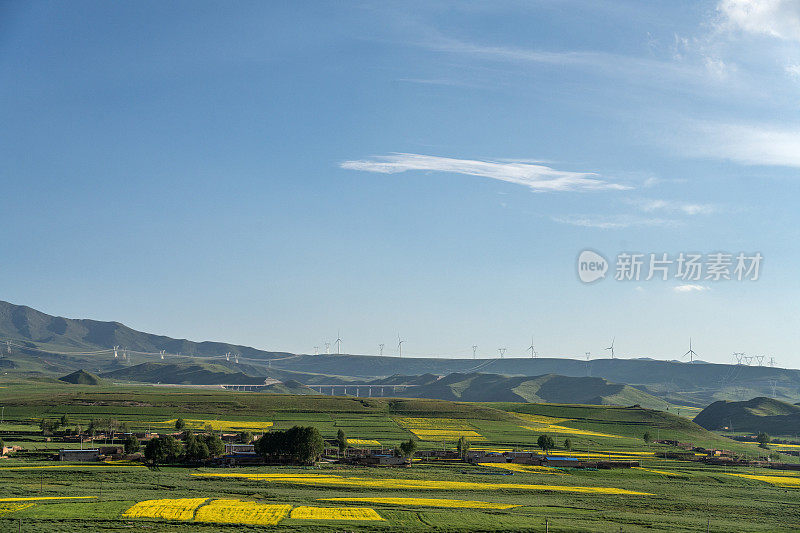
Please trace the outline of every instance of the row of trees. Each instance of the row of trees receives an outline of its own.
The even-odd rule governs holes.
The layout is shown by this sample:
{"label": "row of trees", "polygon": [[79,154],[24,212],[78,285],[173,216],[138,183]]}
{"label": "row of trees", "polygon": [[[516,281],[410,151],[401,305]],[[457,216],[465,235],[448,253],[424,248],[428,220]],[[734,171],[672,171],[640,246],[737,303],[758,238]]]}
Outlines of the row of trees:
{"label": "row of trees", "polygon": [[[163,464],[179,462],[198,462],[220,456],[225,452],[225,445],[218,435],[213,433],[196,435],[189,430],[183,433],[182,443],[170,435],[164,435],[151,439],[145,447],[144,454],[145,459],[154,464]],[[131,435],[125,441],[125,453],[135,453],[139,447],[138,440]]]}

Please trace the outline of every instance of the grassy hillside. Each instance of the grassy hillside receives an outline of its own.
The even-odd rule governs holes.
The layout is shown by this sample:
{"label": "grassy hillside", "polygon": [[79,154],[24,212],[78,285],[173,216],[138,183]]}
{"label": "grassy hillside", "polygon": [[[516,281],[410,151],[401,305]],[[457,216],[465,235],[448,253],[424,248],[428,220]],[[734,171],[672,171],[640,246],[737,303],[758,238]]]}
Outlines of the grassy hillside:
{"label": "grassy hillside", "polygon": [[149,362],[117,370],[103,374],[102,377],[111,379],[152,383],[187,384],[259,384],[264,382],[264,378],[249,376],[219,364],[199,363],[171,363]]}
{"label": "grassy hillside", "polygon": [[800,431],[800,406],[795,405],[764,397],[758,397],[747,401],[739,402],[722,401],[716,402],[707,407],[695,417],[694,421],[706,429],[719,430],[725,427],[741,432],[766,432],[772,435],[793,435]]}
{"label": "grassy hillside", "polygon": [[312,389],[295,380],[288,380],[287,382],[275,383],[262,388],[258,391],[264,393],[279,394],[306,395],[317,395],[318,393]]}
{"label": "grassy hillside", "polygon": [[62,377],[58,379],[66,383],[85,385],[100,385],[101,379],[94,374],[79,369],[78,371]]}
{"label": "grassy hillside", "polygon": [[[454,373],[441,378],[432,375],[422,376],[408,376],[408,383],[418,384],[403,391],[404,396],[481,402],[498,401],[575,403],[609,405],[639,405],[650,408],[666,408],[668,403],[627,385],[611,383],[601,378],[548,375],[529,377],[512,377],[493,374],[473,373],[468,374]],[[400,382],[396,376],[387,381]]]}

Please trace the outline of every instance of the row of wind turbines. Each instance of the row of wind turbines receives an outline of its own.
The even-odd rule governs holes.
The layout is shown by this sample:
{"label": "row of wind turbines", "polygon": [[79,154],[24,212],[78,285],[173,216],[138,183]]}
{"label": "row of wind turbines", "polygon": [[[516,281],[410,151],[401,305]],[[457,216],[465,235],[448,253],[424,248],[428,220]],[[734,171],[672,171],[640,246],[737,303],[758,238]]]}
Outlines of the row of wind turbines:
{"label": "row of wind turbines", "polygon": [[[738,365],[744,364],[749,365],[755,360],[760,367],[766,356],[762,355],[748,356],[741,352],[735,352],[733,355]],[[337,331],[337,336],[335,341],[324,343],[325,350],[325,354],[331,355],[331,346],[335,347],[334,355],[341,355],[342,340],[340,331]],[[697,352],[693,348],[693,342],[690,336],[688,349],[681,357],[682,359],[689,358],[689,363],[693,363],[698,356]],[[532,335],[530,345],[525,349],[525,353],[530,352],[530,356],[535,359],[540,357],[535,347],[535,339]],[[604,351],[609,351],[611,359],[616,359],[615,344],[616,337],[613,337],[609,347],[604,348]],[[402,357],[403,344],[406,342],[398,332],[397,341],[397,349],[398,357]],[[501,347],[497,349],[499,358],[503,359],[507,351],[507,347]],[[478,345],[472,345],[472,354],[473,360],[477,358]],[[386,345],[383,343],[378,344],[379,355],[383,356]],[[320,346],[314,346],[314,355],[320,355]],[[775,366],[776,362],[773,356],[768,361],[769,366]],[[585,352],[585,357],[587,361],[591,359],[591,352]]]}

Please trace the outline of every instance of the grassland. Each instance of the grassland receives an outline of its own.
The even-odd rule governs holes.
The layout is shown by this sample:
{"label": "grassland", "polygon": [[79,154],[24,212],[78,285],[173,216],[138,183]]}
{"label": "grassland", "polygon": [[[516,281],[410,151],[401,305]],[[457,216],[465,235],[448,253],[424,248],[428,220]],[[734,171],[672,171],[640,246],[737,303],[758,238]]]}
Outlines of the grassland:
{"label": "grassland", "polygon": [[[126,531],[143,528],[158,531],[251,531],[267,526],[294,531],[543,531],[546,519],[551,531],[680,531],[789,531],[795,528],[800,475],[759,468],[733,469],[663,458],[666,446],[645,445],[640,436],[646,431],[664,438],[755,452],[754,446],[720,437],[674,415],[641,409],[542,404],[474,404],[427,400],[377,399],[269,395],[186,389],[64,385],[9,381],[0,384],[0,405],[5,407],[0,433],[6,442],[41,451],[63,446],[32,435],[40,418],[67,415],[72,423],[87,424],[91,418],[113,418],[134,428],[146,428],[178,418],[197,421],[217,421],[233,428],[270,424],[281,430],[296,424],[314,425],[329,439],[341,428],[349,438],[377,442],[387,448],[414,435],[413,429],[472,431],[484,438],[473,445],[497,449],[532,449],[540,433],[554,436],[559,447],[568,436],[576,447],[570,452],[559,448],[555,453],[639,459],[643,468],[618,470],[557,469],[558,476],[545,469],[509,469],[449,461],[414,463],[410,468],[388,469],[323,464],[317,467],[251,467],[230,469],[174,467],[148,468],[129,464],[79,465],[49,462],[45,453],[32,453],[0,461],[0,531],[50,532],[55,531]],[[420,441],[420,448],[454,448],[454,434]]]}

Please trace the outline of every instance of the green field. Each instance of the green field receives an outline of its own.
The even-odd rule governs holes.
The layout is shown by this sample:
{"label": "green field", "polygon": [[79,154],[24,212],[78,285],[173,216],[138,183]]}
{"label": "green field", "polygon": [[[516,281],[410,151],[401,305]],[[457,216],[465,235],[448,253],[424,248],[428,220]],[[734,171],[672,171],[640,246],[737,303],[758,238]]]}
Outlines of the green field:
{"label": "green field", "polygon": [[[604,470],[563,469],[528,471],[473,465],[452,461],[416,462],[409,468],[369,468],[348,466],[215,468],[161,467],[155,470],[134,464],[78,465],[48,461],[45,453],[30,453],[0,461],[0,531],[166,531],[240,531],[265,527],[245,524],[237,513],[222,516],[223,523],[200,522],[228,500],[283,506],[277,528],[296,531],[428,530],[455,531],[545,530],[545,519],[551,531],[663,531],[794,531],[800,485],[790,485],[800,474],[765,469],[716,467],[658,457],[673,447],[644,444],[641,437],[646,430],[656,437],[757,454],[759,449],[710,433],[679,416],[645,409],[545,404],[471,404],[431,400],[375,399],[311,396],[286,396],[182,388],[87,386],[18,381],[0,382],[0,404],[4,409],[0,433],[7,444],[42,450],[65,447],[36,434],[39,419],[68,415],[72,424],[88,424],[89,420],[113,418],[137,429],[166,429],[165,422],[179,417],[244,425],[270,422],[280,430],[296,424],[314,425],[329,439],[342,427],[350,438],[377,440],[387,449],[419,432],[421,448],[455,448],[454,436],[439,437],[435,432],[470,431],[479,436],[471,439],[472,446],[498,450],[533,449],[539,434],[548,433],[561,445],[567,436],[574,442],[573,454],[639,458],[644,469]],[[135,505],[152,499],[202,499],[181,518],[171,519],[123,516]],[[359,508],[372,508],[380,520],[300,518],[303,506],[323,507],[322,513],[350,513]],[[783,476],[781,485],[731,474]],[[479,508],[487,504],[505,504],[508,508]],[[77,499],[9,500],[15,498],[67,498]],[[393,503],[373,498],[404,498]]]}

